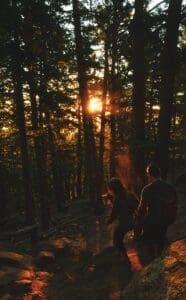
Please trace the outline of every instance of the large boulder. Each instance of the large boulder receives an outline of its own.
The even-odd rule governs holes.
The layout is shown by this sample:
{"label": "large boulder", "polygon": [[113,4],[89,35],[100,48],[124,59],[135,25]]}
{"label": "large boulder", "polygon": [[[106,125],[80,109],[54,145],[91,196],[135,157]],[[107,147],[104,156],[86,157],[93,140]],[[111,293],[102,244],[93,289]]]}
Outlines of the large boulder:
{"label": "large boulder", "polygon": [[28,255],[24,255],[16,252],[10,251],[0,251],[0,267],[9,266],[17,268],[21,268],[26,266],[30,266],[32,261],[32,260],[31,256]]}
{"label": "large boulder", "polygon": [[44,269],[48,268],[48,266],[54,263],[55,259],[55,257],[53,253],[49,251],[41,251],[36,258],[35,261],[36,266],[42,269]]}
{"label": "large boulder", "polygon": [[186,239],[185,239],[172,243],[171,245],[163,256],[158,258],[140,272],[135,275],[132,280],[127,287],[123,291],[121,299],[124,300],[165,300],[163,299],[172,300],[181,300],[185,299],[186,291]]}
{"label": "large boulder", "polygon": [[45,251],[52,252],[55,257],[60,256],[64,256],[68,255],[69,251],[70,251],[69,246],[71,242],[69,239],[65,238],[55,238],[57,239],[52,239],[48,241],[43,241],[37,244],[35,248],[35,255],[39,254],[38,253],[38,252]]}

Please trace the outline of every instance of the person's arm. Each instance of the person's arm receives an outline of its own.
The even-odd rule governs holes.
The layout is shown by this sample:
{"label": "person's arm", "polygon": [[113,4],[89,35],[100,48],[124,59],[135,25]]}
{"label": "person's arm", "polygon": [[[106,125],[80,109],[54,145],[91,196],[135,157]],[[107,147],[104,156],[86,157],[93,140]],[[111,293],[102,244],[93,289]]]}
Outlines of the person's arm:
{"label": "person's arm", "polygon": [[141,194],[140,202],[138,208],[138,217],[141,218],[145,217],[146,216],[147,206],[147,200],[148,196],[147,198],[147,193],[145,189],[144,189]]}
{"label": "person's arm", "polygon": [[140,203],[137,210],[137,221],[136,219],[137,223],[136,225],[137,227],[137,231],[139,236],[141,235],[144,224],[145,219],[147,214],[148,198],[148,193],[145,188],[142,192],[141,195]]}
{"label": "person's arm", "polygon": [[116,200],[114,200],[114,202],[111,214],[107,222],[108,225],[112,223],[118,216],[118,206]]}
{"label": "person's arm", "polygon": [[130,210],[130,211],[134,216],[136,213],[139,205],[139,201],[138,199],[134,194],[129,192],[128,195],[128,206]]}

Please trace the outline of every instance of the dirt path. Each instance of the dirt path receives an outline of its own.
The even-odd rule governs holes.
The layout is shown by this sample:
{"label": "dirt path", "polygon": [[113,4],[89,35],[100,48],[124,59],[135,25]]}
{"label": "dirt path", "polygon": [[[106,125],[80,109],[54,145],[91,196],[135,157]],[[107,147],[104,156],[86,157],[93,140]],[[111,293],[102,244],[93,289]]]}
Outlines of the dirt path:
{"label": "dirt path", "polygon": [[[30,244],[21,243],[19,247],[13,244],[0,242],[0,300],[85,300],[119,300],[122,291],[132,278],[134,274],[142,269],[145,265],[149,263],[148,253],[133,242],[131,232],[125,237],[125,244],[129,261],[121,262],[112,246],[112,230],[106,226],[106,222],[109,211],[105,211],[105,215],[98,217],[93,216],[87,203],[76,203],[67,213],[60,216],[54,223],[50,233],[46,238],[41,240],[33,249]],[[182,239],[185,235],[185,216],[186,208],[185,193],[180,195],[178,217],[175,223],[168,229],[168,239],[171,241]]]}
{"label": "dirt path", "polygon": [[[84,224],[78,226],[82,228],[73,241],[70,246],[70,254],[65,257],[61,257],[53,270],[53,274],[48,283],[48,287],[46,297],[47,300],[82,300],[86,299],[93,300],[119,300],[121,292],[124,287],[130,280],[134,272],[139,271],[142,267],[136,251],[131,242],[131,235],[129,234],[126,242],[129,259],[131,260],[132,266],[129,261],[121,262],[112,246],[112,232],[108,230],[105,220],[105,217],[92,217]],[[60,235],[56,238],[60,239]]]}
{"label": "dirt path", "polygon": [[26,244],[21,244],[20,247],[12,246],[8,248],[3,244],[1,245],[0,258],[0,263],[2,267],[0,274],[0,300],[79,300],[94,300],[119,300],[121,292],[126,284],[129,282],[135,271],[141,270],[141,266],[137,257],[134,246],[129,235],[126,242],[129,258],[132,263],[132,267],[129,261],[121,262],[115,250],[112,246],[112,230],[106,226],[107,214],[99,217],[94,216],[86,209],[84,213],[70,212],[65,216],[60,217],[57,223],[54,227],[50,237],[43,239],[33,248],[29,245],[26,251]]}
{"label": "dirt path", "polygon": [[[125,243],[127,250],[128,259],[124,261],[120,260],[116,251],[112,246],[112,228],[107,227],[106,223],[108,212],[99,217],[96,217],[86,210],[83,214],[81,209],[81,214],[76,212],[61,216],[50,235],[52,236],[40,241],[34,248],[30,249],[30,255],[17,249],[11,250],[13,252],[2,250],[0,258],[3,268],[2,272],[0,276],[4,281],[0,283],[0,300],[86,300],[119,300],[122,290],[129,282],[135,273],[141,270],[145,264],[140,255],[133,241],[131,232],[125,237]],[[5,286],[3,282],[6,282]]]}

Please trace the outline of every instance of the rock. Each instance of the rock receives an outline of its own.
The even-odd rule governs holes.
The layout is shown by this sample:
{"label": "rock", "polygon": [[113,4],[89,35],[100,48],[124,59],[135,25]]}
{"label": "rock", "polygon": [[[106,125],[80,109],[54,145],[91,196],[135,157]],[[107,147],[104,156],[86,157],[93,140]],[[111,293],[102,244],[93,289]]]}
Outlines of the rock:
{"label": "rock", "polygon": [[22,295],[31,291],[31,289],[32,281],[27,279],[20,279],[22,280],[18,280],[14,282],[14,283],[11,287],[11,291],[15,292],[13,293],[16,294]]}
{"label": "rock", "polygon": [[162,300],[166,299],[171,300],[181,300],[185,299],[186,291],[186,267],[185,269],[186,261],[186,238],[185,240],[181,240],[174,243],[168,248],[164,256],[158,258],[140,272],[135,275],[132,280],[122,293],[122,300],[142,300],[146,299],[151,300]]}
{"label": "rock", "polygon": [[9,266],[17,268],[21,268],[28,267],[31,265],[32,261],[32,257],[28,255],[26,255],[20,254],[16,252],[6,251],[0,251],[0,267]]}
{"label": "rock", "polygon": [[59,239],[55,239],[45,242],[47,241],[41,242],[36,246],[35,250],[36,254],[37,252],[46,251],[53,253],[54,256],[63,256],[68,254],[69,252],[69,244],[72,242],[66,238],[57,238]]}
{"label": "rock", "polygon": [[19,272],[17,278],[18,281],[25,280],[30,280],[32,281],[35,277],[35,271],[34,273],[33,269],[29,268],[31,269],[24,269]]}
{"label": "rock", "polygon": [[24,293],[30,290],[30,285],[31,287],[32,280],[34,277],[34,273],[32,269],[22,269],[13,267],[5,266],[0,272],[0,294],[1,296],[4,292],[5,296],[9,291],[14,292],[14,297],[16,293],[17,294]]}
{"label": "rock", "polygon": [[52,278],[52,274],[48,272],[44,271],[40,271],[36,272],[36,278],[38,279],[45,280],[45,281],[49,279],[51,276]]}
{"label": "rock", "polygon": [[50,265],[55,261],[55,257],[53,253],[49,251],[41,251],[38,255],[35,260],[36,265],[40,268],[46,268]]}

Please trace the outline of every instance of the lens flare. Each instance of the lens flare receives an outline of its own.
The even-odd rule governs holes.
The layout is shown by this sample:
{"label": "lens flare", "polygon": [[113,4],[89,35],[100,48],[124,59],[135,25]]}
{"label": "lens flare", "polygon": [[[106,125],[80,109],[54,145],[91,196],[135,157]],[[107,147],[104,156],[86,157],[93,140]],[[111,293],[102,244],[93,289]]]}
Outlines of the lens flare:
{"label": "lens flare", "polygon": [[89,101],[89,103],[88,108],[89,112],[94,113],[100,113],[102,109],[102,103],[101,99],[97,98],[91,98]]}

